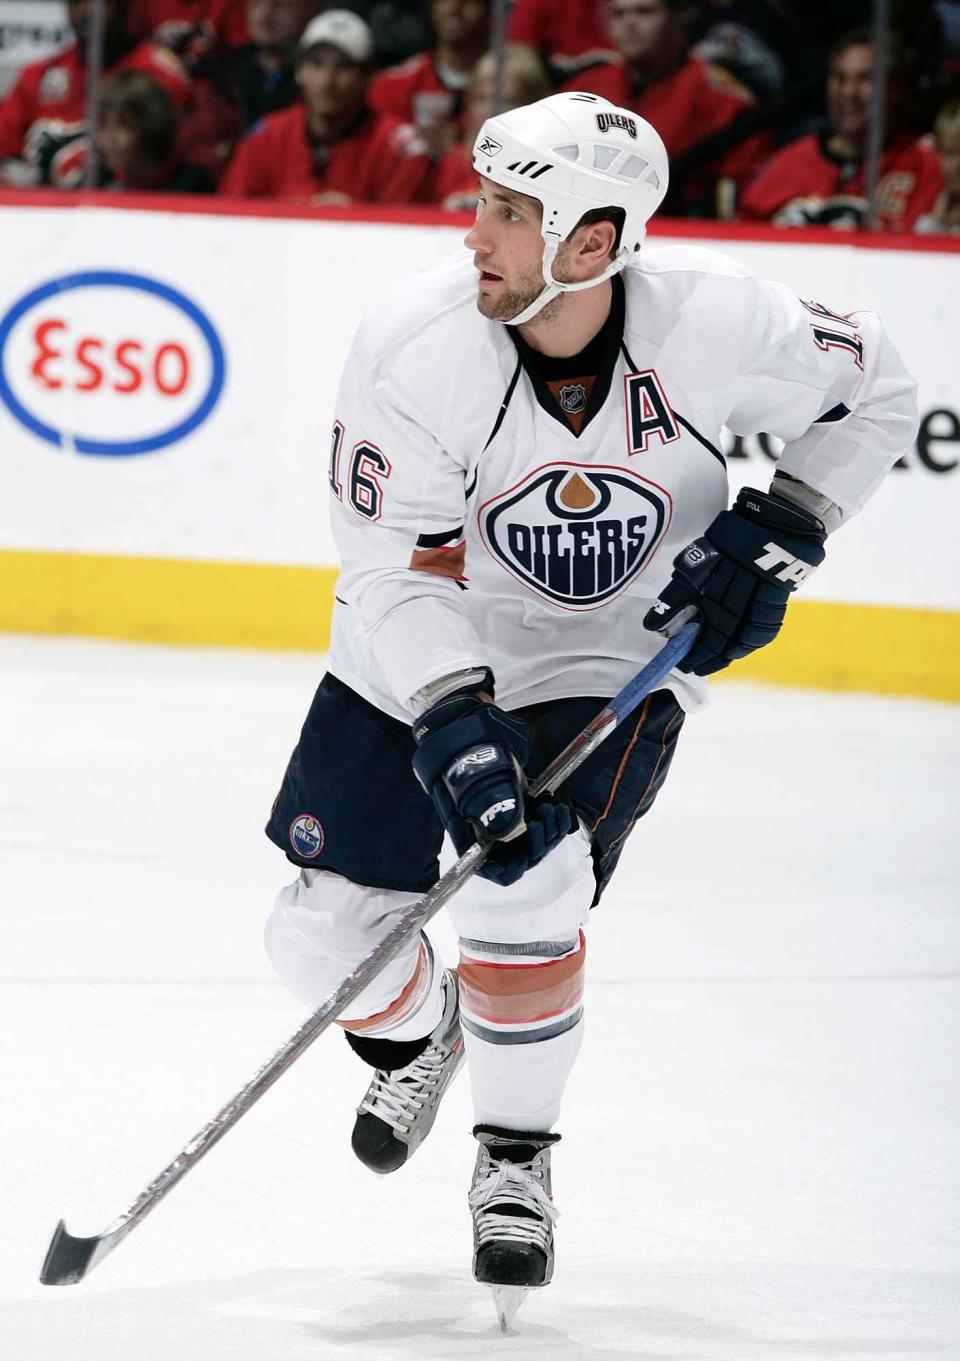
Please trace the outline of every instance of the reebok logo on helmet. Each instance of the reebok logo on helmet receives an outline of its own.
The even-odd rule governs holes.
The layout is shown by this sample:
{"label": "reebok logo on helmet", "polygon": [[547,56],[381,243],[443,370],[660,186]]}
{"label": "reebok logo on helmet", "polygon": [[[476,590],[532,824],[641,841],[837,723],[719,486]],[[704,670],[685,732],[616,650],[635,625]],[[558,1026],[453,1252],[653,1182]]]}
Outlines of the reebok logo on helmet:
{"label": "reebok logo on helmet", "polygon": [[602,112],[596,114],[596,119],[599,130],[605,132],[612,128],[618,128],[628,133],[632,139],[637,140],[637,124],[633,119],[621,113],[614,113]]}

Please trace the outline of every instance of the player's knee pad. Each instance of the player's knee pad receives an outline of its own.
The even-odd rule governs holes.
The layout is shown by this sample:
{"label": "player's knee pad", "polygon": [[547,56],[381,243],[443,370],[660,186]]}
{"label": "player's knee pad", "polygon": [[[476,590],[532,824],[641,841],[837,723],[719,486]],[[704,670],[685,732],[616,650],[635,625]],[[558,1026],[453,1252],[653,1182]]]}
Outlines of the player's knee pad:
{"label": "player's knee pad", "polygon": [[[287,989],[308,1005],[317,1006],[357,967],[405,910],[417,900],[418,894],[360,886],[329,871],[302,869],[297,880],[280,890],[265,928],[265,946],[274,968]],[[359,1033],[376,1033],[399,1039],[405,1025],[440,989],[430,944],[423,935],[403,948],[343,1013],[340,1020]]]}

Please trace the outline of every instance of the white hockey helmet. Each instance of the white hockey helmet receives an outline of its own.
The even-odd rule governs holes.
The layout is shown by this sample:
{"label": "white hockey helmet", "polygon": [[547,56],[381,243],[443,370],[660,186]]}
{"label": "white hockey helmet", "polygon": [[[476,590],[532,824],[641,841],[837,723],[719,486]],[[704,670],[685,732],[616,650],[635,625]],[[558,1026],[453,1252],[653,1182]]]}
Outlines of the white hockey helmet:
{"label": "white hockey helmet", "polygon": [[[506,188],[533,197],[542,204],[543,263],[544,291],[510,323],[529,321],[556,294],[591,287],[619,271],[645,239],[647,222],[664,198],[669,180],[668,157],[662,140],[651,123],[597,95],[581,92],[555,94],[539,101],[487,119],[479,130],[472,155],[475,172]],[[609,207],[622,208],[625,218],[616,255],[602,275],[578,284],[558,283],[551,272],[558,248],[588,211]]]}

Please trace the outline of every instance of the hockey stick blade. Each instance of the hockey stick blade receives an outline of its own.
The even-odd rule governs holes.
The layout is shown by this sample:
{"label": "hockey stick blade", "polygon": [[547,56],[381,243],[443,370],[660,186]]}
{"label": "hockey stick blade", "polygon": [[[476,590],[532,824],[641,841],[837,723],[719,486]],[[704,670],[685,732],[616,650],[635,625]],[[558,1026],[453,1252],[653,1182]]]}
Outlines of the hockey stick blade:
{"label": "hockey stick blade", "polygon": [[[424,896],[412,905],[336,990],[326,998],[297,1031],[226,1105],[188,1142],[172,1162],[157,1175],[125,1213],[96,1238],[77,1238],[69,1234],[63,1220],[59,1222],[46,1255],[40,1278],[47,1286],[77,1283],[110,1253],[153,1209],[375,978],[382,968],[421,930],[483,864],[489,853],[489,845],[477,843],[470,847]],[[699,625],[690,622],[685,625],[553,761],[532,784],[529,791],[533,797],[554,791],[649,693],[658,688],[693,644]]]}
{"label": "hockey stick blade", "polygon": [[111,1251],[119,1239],[108,1233],[94,1238],[75,1238],[67,1231],[65,1223],[62,1219],[58,1224],[48,1249],[40,1275],[41,1283],[49,1285],[72,1284],[81,1281],[88,1270]]}

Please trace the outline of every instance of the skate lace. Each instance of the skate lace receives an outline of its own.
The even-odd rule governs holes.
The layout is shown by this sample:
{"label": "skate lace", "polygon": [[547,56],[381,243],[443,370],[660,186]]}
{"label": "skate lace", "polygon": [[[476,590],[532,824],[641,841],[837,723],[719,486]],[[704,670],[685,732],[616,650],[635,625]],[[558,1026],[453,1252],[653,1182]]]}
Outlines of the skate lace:
{"label": "skate lace", "polygon": [[474,1216],[478,1246],[492,1239],[534,1244],[546,1252],[549,1248],[551,1226],[560,1216],[543,1187],[532,1163],[517,1164],[504,1159],[491,1165],[487,1175],[470,1190],[467,1201]]}
{"label": "skate lace", "polygon": [[444,1051],[435,1045],[430,1045],[422,1054],[404,1069],[391,1072],[377,1070],[359,1109],[380,1118],[399,1134],[409,1134],[419,1115],[429,1104],[436,1091],[443,1069]]}

